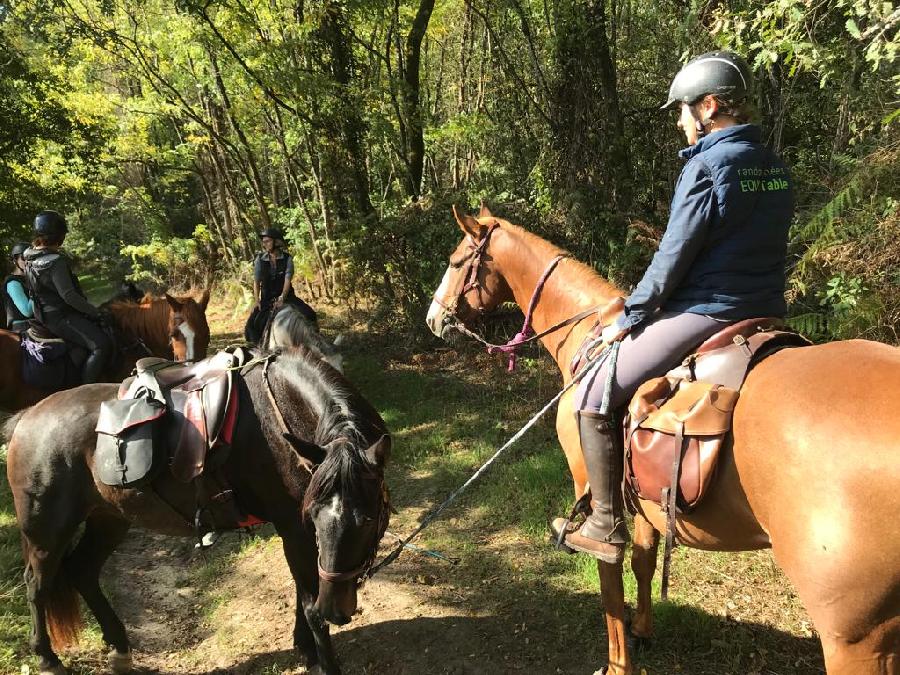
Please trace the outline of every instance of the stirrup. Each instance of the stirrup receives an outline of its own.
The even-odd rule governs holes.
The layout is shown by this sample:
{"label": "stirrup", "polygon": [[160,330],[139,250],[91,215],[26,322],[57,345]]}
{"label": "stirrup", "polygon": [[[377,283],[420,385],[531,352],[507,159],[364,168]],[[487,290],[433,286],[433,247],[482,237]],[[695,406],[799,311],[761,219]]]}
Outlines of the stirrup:
{"label": "stirrup", "polygon": [[[551,537],[551,541],[557,550],[572,554],[576,552],[565,544],[565,537],[569,530],[570,524],[579,516],[586,518],[592,511],[591,504],[591,493],[588,489],[574,504],[569,515],[565,520],[556,537],[555,540]],[[552,534],[552,522],[550,528]]]}

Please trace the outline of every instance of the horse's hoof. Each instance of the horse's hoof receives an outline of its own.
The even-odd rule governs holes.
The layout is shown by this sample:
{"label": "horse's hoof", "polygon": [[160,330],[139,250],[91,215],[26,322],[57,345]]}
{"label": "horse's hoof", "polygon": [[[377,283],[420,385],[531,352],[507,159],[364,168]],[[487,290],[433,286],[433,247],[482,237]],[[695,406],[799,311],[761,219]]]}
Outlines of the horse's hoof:
{"label": "horse's hoof", "polygon": [[60,663],[56,665],[49,668],[42,668],[39,672],[40,675],[67,675],[67,669]]}
{"label": "horse's hoof", "polygon": [[124,675],[131,672],[133,667],[133,660],[131,650],[123,653],[113,649],[108,654],[108,664],[111,672],[117,675]]}

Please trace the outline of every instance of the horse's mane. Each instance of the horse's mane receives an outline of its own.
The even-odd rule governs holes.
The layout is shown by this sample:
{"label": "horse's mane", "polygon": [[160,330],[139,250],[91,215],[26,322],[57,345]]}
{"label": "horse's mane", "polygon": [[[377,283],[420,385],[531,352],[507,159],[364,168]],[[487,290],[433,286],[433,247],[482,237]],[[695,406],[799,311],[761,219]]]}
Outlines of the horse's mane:
{"label": "horse's mane", "polygon": [[370,404],[337,372],[303,347],[280,354],[275,362],[280,378],[297,391],[318,418],[314,441],[316,445],[329,448],[326,456],[315,472],[305,494],[304,511],[319,498],[338,489],[344,494],[364,494],[372,488],[372,479],[379,475],[364,456],[365,450],[387,432],[383,420]]}
{"label": "horse's mane", "polygon": [[138,336],[165,335],[168,329],[170,310],[167,300],[163,297],[154,297],[148,293],[138,302],[127,300],[113,300],[106,307],[123,331]]}
{"label": "horse's mane", "polygon": [[268,347],[296,347],[302,345],[306,345],[326,356],[334,356],[337,352],[335,346],[317,331],[312,323],[300,311],[290,304],[285,304],[273,318]]}
{"label": "horse's mane", "polygon": [[604,297],[621,295],[621,290],[599,275],[594,269],[575,258],[568,251],[525,229],[504,219],[495,218],[504,230],[508,230],[520,238],[525,246],[530,249],[544,252],[549,259],[562,253],[568,256],[564,267],[560,267],[561,272],[564,268],[569,285],[582,291],[599,294]]}

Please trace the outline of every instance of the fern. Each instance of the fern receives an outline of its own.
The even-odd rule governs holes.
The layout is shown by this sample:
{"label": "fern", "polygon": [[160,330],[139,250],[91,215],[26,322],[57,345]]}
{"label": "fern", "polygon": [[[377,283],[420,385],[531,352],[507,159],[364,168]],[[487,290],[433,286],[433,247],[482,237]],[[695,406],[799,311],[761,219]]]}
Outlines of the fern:
{"label": "fern", "polygon": [[827,334],[827,317],[824,313],[816,312],[808,312],[801,314],[788,317],[786,320],[787,325],[793,330],[813,340],[819,340]]}

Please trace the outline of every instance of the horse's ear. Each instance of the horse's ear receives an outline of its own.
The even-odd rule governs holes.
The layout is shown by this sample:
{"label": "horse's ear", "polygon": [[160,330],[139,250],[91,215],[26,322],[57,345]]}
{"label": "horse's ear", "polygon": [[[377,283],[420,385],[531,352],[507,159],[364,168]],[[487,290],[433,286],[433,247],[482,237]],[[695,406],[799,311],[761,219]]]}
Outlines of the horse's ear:
{"label": "horse's ear", "polygon": [[493,215],[489,209],[484,201],[482,200],[480,205],[479,218],[486,217],[493,217]]}
{"label": "horse's ear", "polygon": [[370,464],[383,468],[390,456],[391,450],[391,437],[388,435],[384,435],[365,451],[366,458]]}
{"label": "horse's ear", "polygon": [[486,234],[488,230],[487,226],[482,224],[475,218],[467,214],[460,215],[457,210],[455,205],[452,205],[454,216],[459,226],[465,234],[479,242]]}
{"label": "horse's ear", "polygon": [[182,302],[178,299],[172,296],[165,292],[165,297],[172,310],[177,312],[181,310],[182,306]]}
{"label": "horse's ear", "polygon": [[206,288],[202,293],[200,297],[196,302],[200,306],[201,310],[205,312],[209,302],[210,298],[210,288]]}

